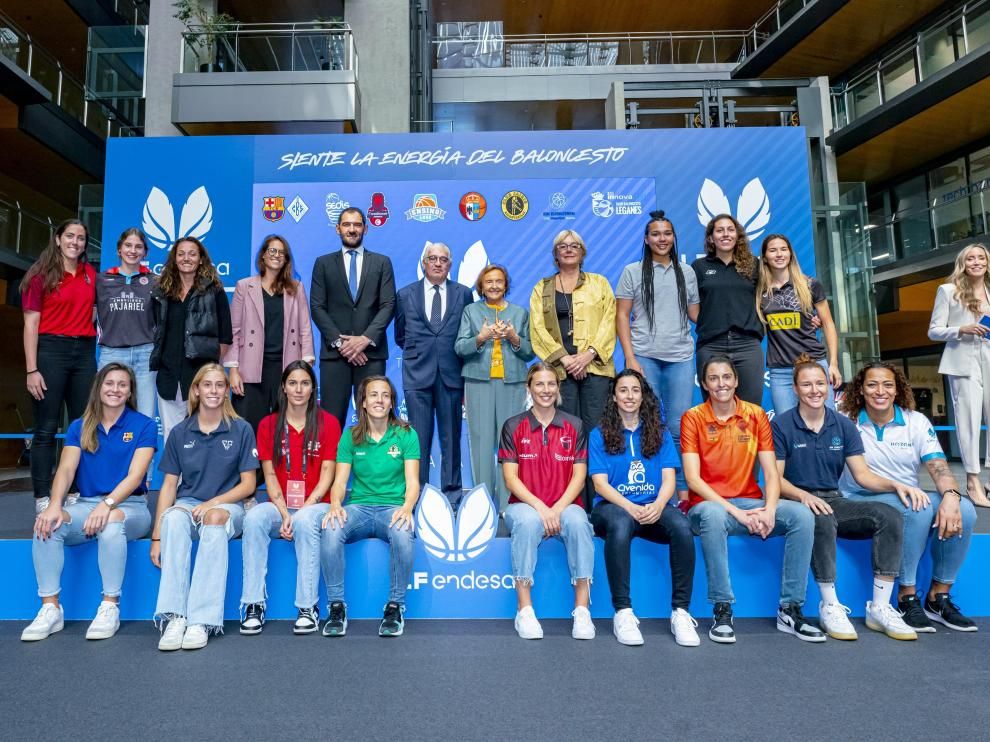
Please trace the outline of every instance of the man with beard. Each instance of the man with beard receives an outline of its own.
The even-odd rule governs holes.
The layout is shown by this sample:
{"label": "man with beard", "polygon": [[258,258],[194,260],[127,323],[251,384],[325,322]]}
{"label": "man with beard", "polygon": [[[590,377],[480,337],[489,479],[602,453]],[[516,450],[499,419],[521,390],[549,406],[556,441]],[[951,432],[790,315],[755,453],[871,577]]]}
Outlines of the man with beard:
{"label": "man with beard", "polygon": [[341,240],[341,249],[318,258],[313,269],[311,292],[311,315],[322,337],[320,360],[320,398],[322,407],[337,418],[343,429],[352,391],[365,377],[385,374],[388,349],[386,330],[394,315],[395,301],[395,286],[392,264],[387,256],[366,250],[362,244],[367,227],[363,211],[350,206],[339,214],[336,230]]}

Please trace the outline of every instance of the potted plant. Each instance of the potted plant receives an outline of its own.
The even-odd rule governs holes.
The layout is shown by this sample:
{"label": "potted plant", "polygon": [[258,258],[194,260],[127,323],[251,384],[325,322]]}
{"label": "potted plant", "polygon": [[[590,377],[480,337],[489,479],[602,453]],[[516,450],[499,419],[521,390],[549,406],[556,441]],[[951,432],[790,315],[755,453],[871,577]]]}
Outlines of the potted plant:
{"label": "potted plant", "polygon": [[217,38],[236,22],[235,18],[226,12],[214,13],[202,5],[200,0],[177,0],[172,4],[176,12],[172,15],[184,24],[186,31],[185,37],[188,45],[200,63],[200,72],[212,72],[214,68],[222,69],[218,55]]}

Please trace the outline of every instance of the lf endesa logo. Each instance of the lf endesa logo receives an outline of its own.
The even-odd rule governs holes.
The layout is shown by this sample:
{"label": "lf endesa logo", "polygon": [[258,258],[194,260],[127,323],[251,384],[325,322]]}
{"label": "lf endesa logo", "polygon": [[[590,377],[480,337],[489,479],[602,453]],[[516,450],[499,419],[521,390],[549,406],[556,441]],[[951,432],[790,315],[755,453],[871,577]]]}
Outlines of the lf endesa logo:
{"label": "lf endesa logo", "polygon": [[[142,228],[152,246],[162,250],[169,250],[176,240],[183,237],[194,237],[204,242],[213,225],[213,205],[205,186],[200,186],[191,192],[182,206],[179,221],[175,220],[175,211],[172,203],[166,194],[156,186],[152,188],[145,202],[142,215]],[[216,262],[215,267],[219,276],[228,276],[230,272],[229,262]],[[165,262],[149,261],[151,270],[156,274],[160,274]]]}

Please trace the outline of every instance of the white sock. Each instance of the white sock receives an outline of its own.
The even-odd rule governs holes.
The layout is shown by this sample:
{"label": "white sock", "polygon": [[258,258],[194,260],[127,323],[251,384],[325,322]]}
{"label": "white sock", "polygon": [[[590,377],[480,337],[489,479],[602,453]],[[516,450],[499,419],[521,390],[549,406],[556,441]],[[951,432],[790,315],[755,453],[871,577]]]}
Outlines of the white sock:
{"label": "white sock", "polygon": [[878,605],[889,604],[892,597],[894,582],[879,579],[874,576],[873,589],[873,604]]}
{"label": "white sock", "polygon": [[838,599],[834,583],[825,583],[819,582],[818,585],[823,603],[827,605],[832,604],[838,604]]}

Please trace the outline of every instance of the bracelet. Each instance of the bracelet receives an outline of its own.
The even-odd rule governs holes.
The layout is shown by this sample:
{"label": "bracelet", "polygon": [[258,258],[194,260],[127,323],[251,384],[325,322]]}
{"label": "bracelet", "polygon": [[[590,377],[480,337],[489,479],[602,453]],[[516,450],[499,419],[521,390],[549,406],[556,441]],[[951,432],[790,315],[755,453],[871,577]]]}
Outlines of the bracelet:
{"label": "bracelet", "polygon": [[38,373],[38,369],[36,367],[36,369],[29,371],[26,372],[26,375],[30,375],[34,373]]}
{"label": "bracelet", "polygon": [[159,542],[162,540],[159,538],[157,539],[153,538],[149,540],[153,542]]}
{"label": "bracelet", "polygon": [[947,489],[942,492],[942,495],[952,494],[958,497],[961,502],[963,498],[962,494],[958,491],[954,489]]}

